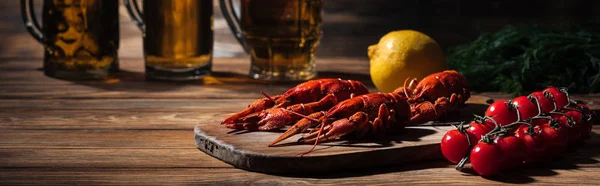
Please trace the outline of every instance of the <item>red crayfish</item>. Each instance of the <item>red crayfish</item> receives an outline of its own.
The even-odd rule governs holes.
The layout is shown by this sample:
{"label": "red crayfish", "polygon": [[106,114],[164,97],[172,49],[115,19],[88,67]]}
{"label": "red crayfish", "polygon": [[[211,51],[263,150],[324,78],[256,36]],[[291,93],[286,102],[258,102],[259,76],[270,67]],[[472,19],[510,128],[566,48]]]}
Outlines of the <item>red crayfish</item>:
{"label": "red crayfish", "polygon": [[462,107],[469,98],[470,94],[466,78],[456,71],[452,70],[448,70],[432,74],[424,78],[414,86],[418,79],[412,79],[407,88],[406,83],[408,79],[405,82],[405,86],[397,89],[393,92],[400,94],[403,94],[407,97],[410,104],[413,115],[410,120],[413,123],[421,123],[437,119],[444,114]]}
{"label": "red crayfish", "polygon": [[[286,111],[304,117],[277,139],[270,144],[271,146],[294,135],[305,131],[312,127],[318,126],[298,141],[316,144],[337,138],[352,133],[357,137],[364,137],[370,134],[378,136],[384,134],[390,130],[395,131],[403,129],[406,124],[415,124],[436,119],[445,114],[462,106],[471,95],[465,78],[453,69],[429,75],[413,86],[418,81],[414,78],[408,86],[401,87],[391,93],[373,93],[355,97],[341,102],[334,106],[325,113],[317,112],[307,116],[293,111]],[[314,148],[313,149],[302,154],[310,153]]]}
{"label": "red crayfish", "polygon": [[300,118],[296,115],[287,111],[291,111],[303,114],[310,114],[316,112],[327,110],[339,102],[350,98],[356,96],[369,93],[367,87],[358,81],[337,79],[320,79],[309,81],[302,83],[280,95],[271,97],[265,94],[265,98],[257,100],[249,105],[244,109],[221,122],[229,128],[252,130],[271,130],[280,128],[288,124],[295,122]]}

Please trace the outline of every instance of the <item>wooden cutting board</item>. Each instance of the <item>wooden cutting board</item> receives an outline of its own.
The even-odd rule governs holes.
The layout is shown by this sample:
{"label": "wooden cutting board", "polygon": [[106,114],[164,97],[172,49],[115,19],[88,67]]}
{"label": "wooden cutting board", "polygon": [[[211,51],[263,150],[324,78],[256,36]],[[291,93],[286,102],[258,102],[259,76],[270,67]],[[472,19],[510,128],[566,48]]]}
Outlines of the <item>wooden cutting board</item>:
{"label": "wooden cutting board", "polygon": [[[473,114],[483,114],[487,106],[488,97],[474,95],[469,100],[466,107],[459,112],[451,113],[441,121],[431,122],[418,126],[410,126],[397,135],[384,137],[376,140],[353,141],[341,140],[320,144],[316,148],[314,152],[301,157],[296,154],[309,150],[313,145],[295,143],[302,135],[297,135],[274,147],[267,147],[268,144],[282,134],[285,130],[268,132],[260,131],[236,131],[225,127],[218,122],[199,123],[194,129],[195,137],[195,145],[202,151],[235,167],[251,171],[281,174],[312,173],[396,165],[404,163],[437,159],[442,158],[439,144],[446,131],[455,129],[449,124],[472,120]],[[223,118],[227,116],[217,116]]]}

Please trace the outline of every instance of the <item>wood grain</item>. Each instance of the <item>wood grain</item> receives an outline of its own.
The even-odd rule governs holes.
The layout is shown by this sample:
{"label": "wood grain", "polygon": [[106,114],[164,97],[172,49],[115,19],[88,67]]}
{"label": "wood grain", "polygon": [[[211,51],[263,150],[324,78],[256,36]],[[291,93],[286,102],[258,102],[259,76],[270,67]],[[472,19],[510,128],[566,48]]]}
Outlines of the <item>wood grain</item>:
{"label": "wood grain", "polygon": [[10,129],[6,130],[0,130],[0,139],[5,139],[0,142],[0,149],[105,149],[110,148],[119,149],[142,149],[146,148],[157,149],[179,149],[196,148],[190,141],[192,137],[191,130],[169,130],[165,129],[157,130],[125,130],[103,129],[88,129],[50,130],[46,129],[42,130],[17,130]]}
{"label": "wood grain", "polygon": [[[586,167],[578,168],[560,168],[555,165],[539,168],[534,167],[515,171],[495,179],[488,179],[458,172],[449,165],[442,162],[426,162],[409,166],[421,168],[417,171],[398,167],[358,171],[346,171],[342,173],[322,174],[310,174],[299,177],[286,175],[282,176],[248,172],[243,170],[230,168],[153,168],[149,169],[141,168],[6,168],[0,169],[0,176],[4,184],[41,184],[45,185],[66,184],[91,185],[312,185],[316,184],[323,185],[436,185],[491,185],[524,184],[528,183],[546,185],[597,185],[600,181],[595,168]],[[547,168],[555,168],[551,170]]]}
{"label": "wood grain", "polygon": [[[133,111],[129,112],[125,109],[115,110],[84,109],[62,110],[36,109],[26,108],[13,108],[9,109],[0,109],[6,112],[0,112],[0,129],[21,129],[44,130],[83,130],[110,129],[138,129],[187,130],[192,131],[193,127],[200,121],[210,121],[214,116],[210,114],[205,114],[196,110],[190,109],[186,110],[176,109],[173,112],[168,109],[158,110],[150,110],[146,109],[142,111]],[[225,113],[230,111],[224,110],[214,110],[212,114]]]}
{"label": "wood grain", "polygon": [[42,149],[32,146],[29,148],[0,148],[0,160],[3,168],[43,167],[48,168],[52,167],[79,168],[151,168],[160,167],[164,168],[171,167],[203,167],[207,168],[218,167],[232,167],[204,154],[193,147],[191,136],[189,144],[190,148],[178,148],[174,149],[164,148],[50,148]]}

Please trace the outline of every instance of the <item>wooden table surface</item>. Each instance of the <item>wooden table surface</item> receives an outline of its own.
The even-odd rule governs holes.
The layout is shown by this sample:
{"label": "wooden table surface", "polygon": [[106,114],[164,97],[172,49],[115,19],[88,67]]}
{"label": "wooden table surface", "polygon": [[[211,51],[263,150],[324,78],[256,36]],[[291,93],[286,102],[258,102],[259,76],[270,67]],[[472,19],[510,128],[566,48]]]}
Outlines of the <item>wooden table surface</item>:
{"label": "wooden table surface", "polygon": [[[237,169],[203,153],[194,146],[193,127],[200,122],[206,122],[215,115],[228,113],[239,110],[255,99],[262,97],[260,90],[272,94],[279,94],[294,84],[270,84],[253,81],[246,78],[249,62],[246,57],[226,58],[229,54],[223,50],[214,60],[214,75],[203,80],[187,82],[152,82],[144,80],[140,41],[134,26],[129,22],[122,27],[122,36],[129,36],[121,41],[121,70],[116,79],[105,81],[87,81],[83,82],[59,80],[44,76],[41,70],[42,64],[41,46],[28,36],[20,24],[15,1],[2,5],[0,25],[0,117],[0,185],[29,184],[53,185],[57,184],[152,185],[241,184],[298,185],[315,184],[345,185],[386,184],[427,184],[461,185],[514,183],[600,185],[600,135],[600,126],[594,126],[594,137],[582,147],[566,154],[554,162],[539,166],[532,166],[509,172],[494,179],[488,179],[457,171],[445,160],[412,163],[400,166],[363,170],[356,170],[325,174],[295,175],[270,175]],[[318,69],[321,77],[337,77],[357,79],[364,82],[375,92],[368,75],[368,62],[363,58],[324,58],[318,58]],[[574,95],[578,99],[589,102],[592,109],[600,109],[598,95]],[[509,94],[481,93],[496,99],[510,98]]]}

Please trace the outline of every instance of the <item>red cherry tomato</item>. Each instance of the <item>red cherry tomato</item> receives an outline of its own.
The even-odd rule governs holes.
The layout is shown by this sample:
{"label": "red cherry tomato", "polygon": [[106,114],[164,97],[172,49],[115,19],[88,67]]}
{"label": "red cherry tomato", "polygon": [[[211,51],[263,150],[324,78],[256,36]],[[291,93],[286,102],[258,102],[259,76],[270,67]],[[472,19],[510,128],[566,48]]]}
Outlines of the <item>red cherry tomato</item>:
{"label": "red cherry tomato", "polygon": [[589,108],[587,105],[580,103],[576,105],[580,106],[583,110],[583,113],[584,117],[582,117],[582,125],[580,130],[581,132],[581,139],[586,140],[590,138],[590,134],[593,127],[593,122],[591,116],[592,118],[593,113]]}
{"label": "red cherry tomato", "polygon": [[495,120],[498,124],[498,125],[503,126],[514,122],[518,119],[517,115],[517,111],[509,101],[505,100],[499,100],[495,102],[491,104],[490,104],[485,113],[485,116],[488,116]]}
{"label": "red cherry tomato", "polygon": [[550,87],[545,89],[544,88],[543,92],[548,92],[552,95],[553,95],[554,102],[555,102],[558,109],[562,109],[563,108],[569,104],[569,100],[566,94],[558,89],[559,88],[551,87]]}
{"label": "red cherry tomato", "polygon": [[583,114],[581,112],[574,110],[568,110],[564,112],[564,113],[570,117],[575,121],[575,125],[577,125],[583,122]]}
{"label": "red cherry tomato", "polygon": [[504,163],[506,167],[507,168],[511,168],[519,166],[522,164],[527,154],[527,147],[523,141],[523,140],[514,136],[500,136],[496,139],[495,143],[501,148],[504,153],[505,157]]}
{"label": "red cherry tomato", "polygon": [[467,130],[467,132],[469,135],[470,140],[472,145],[473,146],[479,142],[483,136],[490,132],[490,131],[494,129],[489,126],[485,124],[481,124],[476,122],[471,122],[470,126]]}
{"label": "red cherry tomato", "polygon": [[588,106],[582,103],[580,103],[576,104],[582,108],[587,111],[591,111]]}
{"label": "red cherry tomato", "polygon": [[570,123],[569,125],[569,120],[567,116],[560,114],[554,114],[551,116],[554,121],[558,123],[559,127],[566,133],[567,133],[569,143],[573,143],[578,139],[579,139],[581,134],[580,133],[573,123],[573,125],[572,127]]}
{"label": "red cherry tomato", "polygon": [[566,110],[564,113],[569,117],[573,119],[574,123],[574,127],[571,129],[576,131],[572,133],[578,133],[574,135],[573,134],[571,141],[579,141],[585,139],[587,133],[587,135],[589,135],[589,131],[588,133],[587,128],[583,122],[583,115],[581,112],[573,110]]}
{"label": "red cherry tomato", "polygon": [[554,110],[554,102],[550,99],[544,96],[544,93],[540,91],[536,92],[534,92],[529,95],[530,96],[534,98],[537,98],[537,100],[541,107],[541,112],[544,113],[548,113]]}
{"label": "red cherry tomato", "polygon": [[461,133],[459,130],[455,129],[447,132],[443,137],[440,145],[442,153],[446,159],[455,164],[456,164],[470,151],[470,147],[467,140],[467,133]]}
{"label": "red cherry tomato", "polygon": [[564,151],[567,145],[568,141],[568,135],[565,131],[560,128],[556,129],[552,127],[548,124],[542,124],[544,125],[540,125],[541,133],[543,134],[544,140],[544,141],[548,146],[545,152],[545,157],[550,157],[558,155]]}
{"label": "red cherry tomato", "polygon": [[528,150],[524,160],[524,163],[528,164],[538,162],[540,161],[540,158],[546,150],[548,146],[545,142],[543,134],[539,127],[534,127],[533,135],[528,134],[529,126],[523,125],[515,132],[515,137],[520,138],[524,143],[527,147]]}
{"label": "red cherry tomato", "polygon": [[472,167],[475,171],[482,176],[492,176],[502,171],[503,165],[504,154],[502,150],[498,145],[493,143],[489,144],[484,142],[479,142],[472,150],[470,155],[470,159]]}
{"label": "red cherry tomato", "polygon": [[539,113],[537,105],[530,101],[527,96],[519,96],[512,100],[512,104],[516,107],[520,114],[521,118],[521,120],[526,120],[538,115]]}
{"label": "red cherry tomato", "polygon": [[536,118],[531,120],[531,124],[534,126],[537,126],[550,122],[550,119],[544,118]]}

